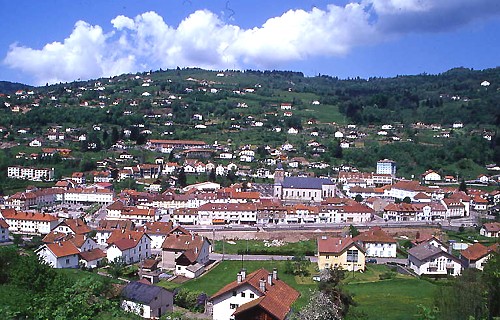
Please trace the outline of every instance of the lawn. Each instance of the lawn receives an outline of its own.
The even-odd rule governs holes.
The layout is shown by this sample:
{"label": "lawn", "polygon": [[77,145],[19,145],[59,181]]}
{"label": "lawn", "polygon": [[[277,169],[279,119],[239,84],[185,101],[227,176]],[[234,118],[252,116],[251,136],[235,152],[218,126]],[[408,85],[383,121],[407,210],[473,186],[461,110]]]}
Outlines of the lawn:
{"label": "lawn", "polygon": [[260,268],[264,268],[271,272],[274,267],[278,269],[279,278],[300,292],[301,295],[294,305],[294,308],[299,309],[307,303],[309,295],[309,291],[316,288],[317,284],[311,278],[314,271],[315,264],[311,264],[311,276],[306,278],[298,277],[284,273],[285,264],[287,262],[271,260],[269,261],[239,261],[223,261],[208,273],[197,279],[191,280],[181,285],[177,285],[161,280],[160,285],[167,288],[172,289],[176,287],[181,287],[193,291],[202,291],[211,296],[227,284],[236,280],[236,276],[242,267],[246,268],[248,274]]}
{"label": "lawn", "polygon": [[[380,315],[384,315],[383,319],[410,319],[415,318],[418,312],[418,303],[430,307],[436,285],[427,281],[394,273],[394,278],[387,280],[379,280],[379,275],[387,273],[390,269],[384,265],[368,265],[365,273],[347,273],[344,281],[346,290],[353,294],[357,306],[353,309],[359,313],[366,314],[367,319],[381,319]],[[210,296],[232,281],[236,280],[236,275],[242,267],[242,261],[223,261],[208,273],[197,279],[189,281],[181,285],[162,281],[161,285],[171,289],[179,287],[194,291],[203,291]],[[249,274],[259,268],[264,268],[270,271],[274,268],[278,268],[279,278],[300,292],[301,296],[292,307],[296,310],[301,309],[308,301],[310,291],[317,288],[317,283],[312,280],[312,275],[317,273],[315,264],[311,264],[311,275],[307,277],[298,277],[284,273],[285,261],[244,261],[243,265]]]}

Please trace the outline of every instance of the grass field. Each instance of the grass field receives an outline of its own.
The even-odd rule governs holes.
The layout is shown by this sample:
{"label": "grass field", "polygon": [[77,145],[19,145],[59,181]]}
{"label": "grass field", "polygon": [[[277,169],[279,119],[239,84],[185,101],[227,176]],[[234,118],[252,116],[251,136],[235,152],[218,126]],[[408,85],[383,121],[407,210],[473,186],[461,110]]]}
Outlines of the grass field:
{"label": "grass field", "polygon": [[[379,280],[380,275],[392,271],[385,265],[368,265],[365,273],[347,273],[344,282],[346,290],[352,294],[357,305],[353,310],[358,313],[366,315],[366,319],[416,319],[419,304],[430,307],[436,285],[427,281],[394,273],[392,279],[384,280]],[[189,290],[203,292],[210,296],[232,281],[236,280],[236,275],[242,267],[241,261],[223,261],[208,273],[197,279],[189,281],[181,285],[163,281],[159,284],[170,289],[181,287]],[[311,275],[306,277],[298,277],[283,273],[285,261],[244,261],[243,265],[249,274],[259,268],[264,268],[270,271],[274,268],[278,268],[279,278],[300,292],[301,296],[292,307],[297,311],[307,304],[311,290],[317,289],[317,283],[312,280],[312,275],[317,273],[315,264],[311,264]],[[354,319],[352,316],[346,319]]]}

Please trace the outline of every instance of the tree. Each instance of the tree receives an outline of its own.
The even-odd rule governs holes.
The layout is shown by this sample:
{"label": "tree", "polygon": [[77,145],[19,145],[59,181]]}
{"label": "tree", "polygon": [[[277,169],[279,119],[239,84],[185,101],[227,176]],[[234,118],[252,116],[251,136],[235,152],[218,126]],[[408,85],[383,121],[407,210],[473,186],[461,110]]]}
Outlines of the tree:
{"label": "tree", "polygon": [[411,198],[407,196],[402,200],[403,203],[410,204],[411,202]]}
{"label": "tree", "polygon": [[359,194],[358,193],[355,197],[355,201],[359,203],[361,203],[363,201],[363,197]]}
{"label": "tree", "polygon": [[216,180],[216,175],[215,168],[212,168],[209,174],[208,180],[211,182],[215,182]]}
{"label": "tree", "polygon": [[307,305],[297,314],[292,317],[295,320],[303,319],[308,320],[338,320],[342,319],[347,315],[350,306],[355,304],[352,298],[341,286],[341,282],[345,277],[345,271],[337,268],[323,269],[320,274],[320,281],[318,287],[318,291],[313,292]]}
{"label": "tree", "polygon": [[464,179],[462,179],[459,186],[459,191],[463,191],[463,192],[467,193],[467,186]]}
{"label": "tree", "polygon": [[178,173],[177,179],[178,178],[177,182],[180,187],[185,187],[187,184],[187,179],[186,174],[183,167],[181,167]]}
{"label": "tree", "polygon": [[117,278],[123,275],[124,273],[125,266],[125,262],[123,258],[121,257],[119,257],[114,260],[110,262],[108,268],[108,272],[113,278]]}
{"label": "tree", "polygon": [[356,227],[351,224],[349,227],[349,235],[350,233],[351,237],[355,237],[359,235],[360,233],[358,229]]}
{"label": "tree", "polygon": [[494,317],[500,317],[500,303],[498,303],[500,300],[500,252],[492,252],[490,257],[483,270],[482,277],[482,281],[485,285],[487,294],[487,307],[489,319],[491,319]]}

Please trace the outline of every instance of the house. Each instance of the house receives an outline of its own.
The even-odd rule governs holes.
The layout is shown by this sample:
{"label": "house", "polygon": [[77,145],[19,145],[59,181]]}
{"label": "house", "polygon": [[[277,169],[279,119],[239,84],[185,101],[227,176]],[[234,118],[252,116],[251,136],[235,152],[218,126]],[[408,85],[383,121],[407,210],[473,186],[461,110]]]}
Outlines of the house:
{"label": "house", "polygon": [[59,222],[59,220],[56,216],[48,214],[35,212],[25,212],[19,211],[12,209],[5,209],[0,211],[0,216],[4,218],[5,222],[9,225],[9,232],[13,233],[30,234],[37,234],[42,235],[47,234],[56,227]]}
{"label": "house", "polygon": [[66,240],[53,243],[45,244],[36,250],[35,251],[39,258],[53,268],[79,268],[79,255],[80,251],[78,249],[73,243],[72,241]]}
{"label": "house", "polygon": [[85,184],[86,182],[86,178],[84,173],[82,172],[73,172],[72,176],[72,180],[74,181],[78,184]]}
{"label": "house", "polygon": [[418,275],[439,276],[445,276],[449,275],[456,276],[460,275],[462,270],[462,262],[456,257],[446,251],[441,247],[433,245],[429,242],[424,242],[408,250],[408,267]]}
{"label": "house", "polygon": [[9,236],[9,226],[5,220],[0,218],[0,243],[10,241]]}
{"label": "house", "polygon": [[432,170],[427,170],[426,172],[421,175],[421,177],[424,183],[430,183],[438,181],[442,181],[440,180],[442,179],[440,174]]}
{"label": "house", "polygon": [[120,258],[127,264],[130,264],[138,262],[151,256],[151,239],[148,235],[141,231],[135,231],[115,230],[110,236],[107,241],[108,245],[107,250],[107,258],[110,262]]}
{"label": "house", "polygon": [[475,268],[483,271],[483,268],[493,252],[495,247],[495,245],[488,247],[480,243],[475,243],[460,252],[460,258],[465,268]]}
{"label": "house", "polygon": [[136,314],[146,319],[158,319],[167,312],[173,312],[173,293],[161,287],[153,285],[146,280],[141,280],[128,283],[121,292],[121,308],[126,311]]}
{"label": "house", "polygon": [[480,235],[488,237],[500,238],[500,222],[492,222],[490,223],[484,223],[480,230]]}
{"label": "house", "polygon": [[291,309],[291,306],[300,295],[300,293],[278,278],[278,272],[275,268],[272,273],[264,269],[257,270],[252,273],[247,275],[244,268],[237,275],[236,281],[229,283],[209,298],[209,302],[207,306],[207,313],[212,313],[212,320],[222,320],[265,319],[282,320],[286,319]]}
{"label": "house", "polygon": [[472,201],[474,210],[483,212],[487,211],[489,202],[487,201],[489,200],[485,199],[479,195],[476,195]]}
{"label": "house", "polygon": [[163,243],[168,234],[170,234],[171,230],[173,229],[173,225],[171,221],[169,222],[163,222],[158,221],[154,222],[150,222],[146,223],[143,227],[145,232],[151,239],[151,249],[161,249]]}
{"label": "house", "polygon": [[79,261],[80,265],[86,268],[97,268],[102,266],[103,264],[102,262],[105,257],[106,259],[106,253],[102,250],[99,248],[95,248],[89,251],[83,251],[79,253],[80,259]]}
{"label": "house", "polygon": [[319,270],[336,267],[351,271],[363,271],[365,268],[365,250],[356,242],[351,238],[335,238],[324,235],[317,239],[318,257],[318,266]]}
{"label": "house", "polygon": [[171,234],[167,236],[162,245],[162,259],[161,268],[166,269],[175,269],[175,273],[178,275],[191,276],[193,272],[192,268],[199,267],[199,265],[205,266],[209,261],[209,254],[211,250],[211,244],[208,238],[193,233],[189,234],[182,233],[178,233],[173,230]]}
{"label": "house", "polygon": [[395,239],[391,237],[378,226],[371,228],[367,231],[361,233],[352,240],[360,243],[366,252],[366,256],[373,257],[389,257],[396,258],[397,242]]}

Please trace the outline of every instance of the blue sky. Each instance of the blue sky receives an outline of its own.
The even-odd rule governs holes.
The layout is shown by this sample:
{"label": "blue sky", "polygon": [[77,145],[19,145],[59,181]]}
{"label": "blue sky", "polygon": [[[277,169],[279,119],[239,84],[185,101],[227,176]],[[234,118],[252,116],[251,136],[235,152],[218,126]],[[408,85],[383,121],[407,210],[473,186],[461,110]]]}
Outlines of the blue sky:
{"label": "blue sky", "polygon": [[272,69],[300,71],[309,76],[325,74],[342,78],[353,77],[389,76],[424,73],[440,73],[454,67],[481,69],[500,66],[500,0],[494,0],[296,0],[254,1],[184,0],[0,0],[0,80],[18,82],[35,85],[105,77],[124,73],[180,67],[198,67],[216,70],[235,69]]}

